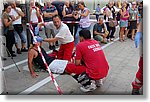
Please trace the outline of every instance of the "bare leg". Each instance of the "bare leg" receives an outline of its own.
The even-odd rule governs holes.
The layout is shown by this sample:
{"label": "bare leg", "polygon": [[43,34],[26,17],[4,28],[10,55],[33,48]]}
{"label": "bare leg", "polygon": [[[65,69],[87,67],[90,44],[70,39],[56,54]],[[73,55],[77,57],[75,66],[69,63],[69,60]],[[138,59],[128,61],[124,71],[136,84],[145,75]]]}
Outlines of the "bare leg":
{"label": "bare leg", "polygon": [[132,32],[132,38],[130,39],[134,40],[135,33],[135,29],[133,29]]}

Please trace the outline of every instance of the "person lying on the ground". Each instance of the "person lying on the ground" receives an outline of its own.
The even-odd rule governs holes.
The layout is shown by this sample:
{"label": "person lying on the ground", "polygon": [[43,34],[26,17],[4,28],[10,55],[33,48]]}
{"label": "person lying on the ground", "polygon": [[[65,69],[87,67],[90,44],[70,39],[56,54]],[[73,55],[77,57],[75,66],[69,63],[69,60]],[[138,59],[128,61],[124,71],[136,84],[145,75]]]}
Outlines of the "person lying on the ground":
{"label": "person lying on the ground", "polygon": [[33,78],[35,78],[39,75],[35,73],[34,63],[35,64],[38,66],[42,69],[46,70],[46,67],[38,50],[38,46],[40,46],[41,50],[42,53],[48,65],[56,58],[54,57],[53,57],[47,54],[45,50],[41,47],[43,39],[43,38],[39,37],[36,37],[37,43],[33,42],[33,47],[30,48],[28,52],[28,66],[30,73]]}
{"label": "person lying on the ground", "polygon": [[[65,70],[65,72],[67,72],[69,74],[75,73],[76,75],[74,76],[77,81],[83,86],[80,89],[84,92],[92,91],[96,89],[96,87],[100,86],[101,82],[101,78],[102,79],[106,77],[108,73],[109,67],[108,63],[106,59],[103,51],[99,44],[96,40],[92,40],[91,38],[91,34],[89,30],[81,30],[79,33],[80,39],[80,43],[78,43],[76,47],[76,51],[75,64],[68,64]],[[96,83],[98,84],[95,84]]]}
{"label": "person lying on the ground", "polygon": [[93,28],[93,38],[98,41],[102,43],[108,43],[105,41],[107,36],[108,36],[109,33],[105,24],[104,22],[103,24],[103,19],[101,16],[98,20],[98,23],[95,24]]}

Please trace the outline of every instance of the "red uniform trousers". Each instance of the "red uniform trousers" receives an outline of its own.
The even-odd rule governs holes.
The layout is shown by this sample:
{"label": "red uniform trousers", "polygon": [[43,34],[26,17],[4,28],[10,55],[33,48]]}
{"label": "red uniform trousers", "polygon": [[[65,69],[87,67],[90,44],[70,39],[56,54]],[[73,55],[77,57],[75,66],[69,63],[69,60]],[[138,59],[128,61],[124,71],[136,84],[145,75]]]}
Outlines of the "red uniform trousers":
{"label": "red uniform trousers", "polygon": [[57,57],[58,59],[71,61],[72,54],[74,46],[74,42],[70,42],[72,43],[62,44],[60,45],[60,49],[59,49]]}
{"label": "red uniform trousers", "polygon": [[78,75],[86,71],[86,66],[81,65],[79,66],[78,64],[78,66],[74,64],[68,64],[66,67],[65,72],[69,73],[67,74],[72,74],[73,73]]}
{"label": "red uniform trousers", "polygon": [[136,77],[134,81],[133,83],[132,81],[132,85],[133,89],[140,89],[143,85],[143,57],[140,57],[139,65],[139,69],[137,73],[136,72]]}

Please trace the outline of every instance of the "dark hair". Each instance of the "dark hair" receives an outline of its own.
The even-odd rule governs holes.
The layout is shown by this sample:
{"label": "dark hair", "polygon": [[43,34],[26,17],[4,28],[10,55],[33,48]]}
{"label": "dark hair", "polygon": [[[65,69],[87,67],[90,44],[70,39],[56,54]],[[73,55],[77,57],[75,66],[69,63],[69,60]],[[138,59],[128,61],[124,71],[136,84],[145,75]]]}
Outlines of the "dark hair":
{"label": "dark hair", "polygon": [[6,3],[4,3],[4,12],[8,7],[9,6],[11,5],[7,3]]}
{"label": "dark hair", "polygon": [[79,32],[79,36],[84,38],[85,39],[91,39],[91,32],[88,30],[84,29]]}
{"label": "dark hair", "polygon": [[78,2],[78,4],[80,4],[84,6],[85,7],[86,7],[84,2],[82,1]]}
{"label": "dark hair", "polygon": [[35,2],[35,6],[39,7],[41,5],[37,2]]}
{"label": "dark hair", "polygon": [[55,15],[52,17],[52,21],[54,18],[58,18],[57,17],[61,20],[60,16],[59,15]]}

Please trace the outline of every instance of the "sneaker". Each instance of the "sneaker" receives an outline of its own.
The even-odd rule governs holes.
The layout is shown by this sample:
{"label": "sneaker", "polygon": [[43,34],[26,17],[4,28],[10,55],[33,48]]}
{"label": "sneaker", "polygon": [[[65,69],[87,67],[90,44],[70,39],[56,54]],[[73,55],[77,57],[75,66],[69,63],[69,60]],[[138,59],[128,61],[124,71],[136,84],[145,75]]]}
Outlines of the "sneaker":
{"label": "sneaker", "polygon": [[12,53],[15,53],[15,51],[12,51]]}
{"label": "sneaker", "polygon": [[0,58],[4,61],[8,59],[4,57],[3,57]]}
{"label": "sneaker", "polygon": [[24,48],[22,49],[21,47],[21,52],[28,52],[28,49]]}
{"label": "sneaker", "polygon": [[15,54],[11,54],[11,56],[9,53],[8,57],[16,57],[16,55]]}
{"label": "sneaker", "polygon": [[140,95],[139,90],[140,89],[133,89],[132,91],[132,95]]}
{"label": "sneaker", "polygon": [[84,92],[89,92],[93,91],[97,88],[95,84],[95,83],[92,82],[91,85],[84,86],[80,87],[80,90]]}
{"label": "sneaker", "polygon": [[110,42],[110,39],[107,39],[107,42]]}
{"label": "sneaker", "polygon": [[110,41],[114,41],[114,38],[111,38]]}
{"label": "sneaker", "polygon": [[17,49],[17,54],[21,54],[21,50],[19,49]]}
{"label": "sneaker", "polygon": [[96,80],[95,83],[97,87],[99,87],[103,85],[103,79],[99,79],[101,80]]}

